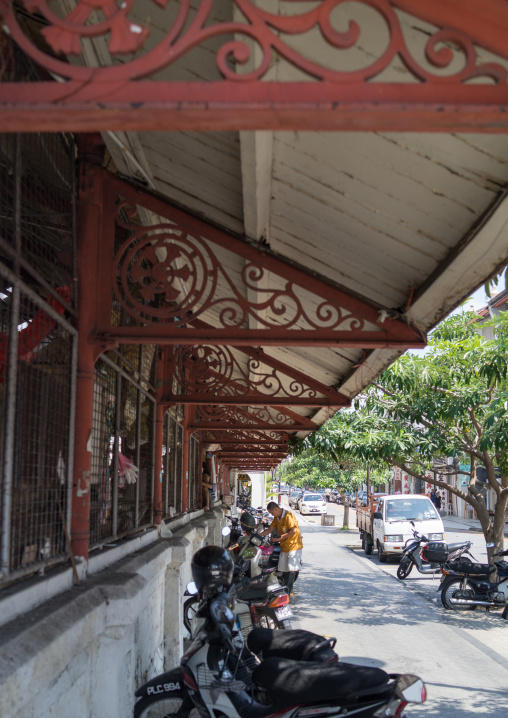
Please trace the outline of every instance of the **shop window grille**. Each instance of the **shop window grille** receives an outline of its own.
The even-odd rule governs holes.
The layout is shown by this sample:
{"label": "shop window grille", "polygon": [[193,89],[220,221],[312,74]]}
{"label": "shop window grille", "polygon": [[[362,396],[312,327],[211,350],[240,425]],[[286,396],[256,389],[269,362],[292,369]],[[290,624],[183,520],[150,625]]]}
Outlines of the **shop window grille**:
{"label": "shop window grille", "polygon": [[181,512],[181,501],[177,504],[177,484],[181,483],[181,475],[177,472],[181,472],[182,462],[182,446],[178,444],[179,425],[170,413],[166,412],[164,420],[164,434],[162,463],[163,475],[162,497],[163,505],[163,518],[170,517]]}
{"label": "shop window grille", "polygon": [[44,295],[65,298],[68,313],[74,313],[74,279],[76,275],[75,216],[75,147],[71,136],[63,134],[49,134],[39,133],[35,135],[0,135],[0,259],[10,269],[24,279],[29,275],[31,287],[35,284],[44,289]]}
{"label": "shop window grille", "polygon": [[198,438],[192,435],[189,444],[189,510],[197,510],[201,505],[199,498],[199,485],[201,468],[200,453],[200,444]]}
{"label": "shop window grille", "polygon": [[[153,508],[155,401],[154,396],[145,389],[149,384],[151,370],[149,366],[156,352],[147,348],[135,347],[135,351],[121,355],[104,355],[97,361],[95,375],[92,451],[90,534],[90,546],[96,546],[108,541],[137,531],[153,523]],[[140,368],[145,354],[146,382]],[[130,377],[133,366],[137,367]]]}
{"label": "shop window grille", "polygon": [[175,506],[177,513],[182,513],[182,508],[183,482],[184,479],[183,474],[183,427],[180,423],[176,422],[175,442],[176,442],[175,473]]}
{"label": "shop window grille", "polygon": [[1,405],[0,444],[1,458],[4,469],[2,476],[2,530],[1,539],[2,569],[1,582],[11,581],[64,559],[69,555],[63,526],[69,527],[70,465],[73,456],[70,441],[70,427],[73,420],[74,371],[76,334],[64,320],[48,312],[48,306],[20,282],[13,285],[2,276],[3,264],[0,268],[0,398]]}

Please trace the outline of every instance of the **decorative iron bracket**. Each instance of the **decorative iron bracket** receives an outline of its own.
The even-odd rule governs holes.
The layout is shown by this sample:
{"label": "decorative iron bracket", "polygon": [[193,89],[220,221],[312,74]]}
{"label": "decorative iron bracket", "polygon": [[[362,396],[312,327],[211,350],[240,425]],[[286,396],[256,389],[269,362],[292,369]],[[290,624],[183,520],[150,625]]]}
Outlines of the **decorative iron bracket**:
{"label": "decorative iron bracket", "polygon": [[[166,200],[133,186],[99,167],[84,165],[80,184],[82,200],[86,201],[87,188],[94,183],[85,179],[87,173],[96,173],[104,185],[103,216],[96,276],[89,278],[96,291],[96,342],[112,347],[124,343],[147,343],[187,345],[204,344],[243,346],[281,345],[290,346],[337,346],[371,348],[404,348],[425,346],[425,338],[396,312],[370,303],[357,297],[324,278],[283,260],[271,252],[245,242],[170,205]],[[164,219],[165,223],[150,227],[140,226],[137,207],[144,207]],[[221,258],[239,262],[239,279],[235,284],[223,266]],[[128,320],[112,326],[113,297],[110,288],[113,280],[115,302]],[[194,326],[195,321],[211,313],[219,326]],[[260,298],[257,302],[249,302],[246,295],[249,288]],[[115,237],[121,231],[125,240],[115,248]],[[247,325],[252,319],[265,328],[253,329]]]}
{"label": "decorative iron bracket", "polygon": [[[252,406],[277,405],[336,406],[350,406],[350,399],[339,392],[276,360],[259,350],[247,348],[238,349],[248,359],[245,366],[240,363],[231,349],[226,347],[206,345],[176,347],[172,357],[168,357],[168,366],[166,370],[168,390],[161,392],[161,403],[170,404],[214,405],[218,404],[243,404]],[[261,369],[264,364],[272,371]],[[171,391],[176,385],[178,394]]]}
{"label": "decorative iron bracket", "polygon": [[[28,13],[37,12],[47,24],[42,33],[50,52],[45,52],[21,29],[13,0],[0,0],[3,23],[22,50],[61,82],[7,83],[0,85],[0,121],[3,132],[46,131],[156,130],[160,131],[288,129],[386,131],[506,131],[508,126],[506,69],[500,63],[479,61],[475,42],[506,59],[506,37],[508,33],[508,10],[503,0],[459,0],[432,3],[427,0],[356,0],[354,5],[368,7],[382,30],[387,31],[388,41],[383,50],[366,52],[365,66],[352,70],[340,70],[343,53],[357,46],[362,35],[361,23],[351,19],[345,30],[335,29],[334,11],[346,0],[323,0],[310,10],[296,1],[283,3],[293,11],[280,14],[267,12],[254,0],[230,0],[236,21],[223,23],[214,14],[214,2],[203,0],[195,10],[189,0],[181,0],[177,7],[168,0],[153,0],[166,11],[167,32],[156,45],[149,36],[150,31],[133,0],[118,4],[110,0],[80,1],[67,17],[58,16],[50,7],[51,0],[22,0]],[[175,75],[175,64],[202,43],[212,40],[217,44],[216,68],[224,80],[209,82],[183,82],[146,79],[169,68]],[[425,41],[425,64],[407,44],[398,8],[424,19],[439,28]],[[92,41],[96,38],[107,42],[107,66],[93,67],[68,62],[65,56],[81,56],[83,40]],[[326,61],[312,60],[298,48],[297,38],[313,32],[323,42]],[[265,81],[275,58],[306,77],[306,81],[293,82]],[[382,75],[396,61],[406,69],[407,81],[384,83]],[[464,61],[459,71],[452,64],[455,52],[460,52]],[[466,84],[481,77],[495,85]]]}

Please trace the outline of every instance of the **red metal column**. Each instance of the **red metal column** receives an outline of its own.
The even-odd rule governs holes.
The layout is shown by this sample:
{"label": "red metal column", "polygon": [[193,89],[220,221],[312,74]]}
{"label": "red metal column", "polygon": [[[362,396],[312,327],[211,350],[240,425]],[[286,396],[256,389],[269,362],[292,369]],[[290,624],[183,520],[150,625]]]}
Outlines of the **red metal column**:
{"label": "red metal column", "polygon": [[97,254],[103,223],[103,174],[100,170],[104,148],[100,137],[86,136],[77,139],[79,168],[78,183],[77,228],[78,306],[78,362],[77,369],[73,491],[72,496],[71,544],[74,555],[88,559],[89,551],[90,519],[91,440],[93,416],[94,382],[94,366],[99,350],[89,339],[95,327],[94,320],[97,310],[96,304]]}
{"label": "red metal column", "polygon": [[165,352],[163,348],[158,354],[157,373],[156,408],[155,436],[154,487],[153,501],[154,517],[156,525],[160,525],[163,511],[162,502],[162,451],[163,439],[164,417],[165,410],[162,402],[165,361]]}
{"label": "red metal column", "polygon": [[188,429],[189,419],[189,406],[184,406],[185,416],[183,426],[183,445],[182,449],[183,453],[182,460],[182,475],[183,473],[182,482],[183,480],[182,489],[182,512],[184,513],[188,511],[189,505],[189,445],[190,437],[192,432]]}

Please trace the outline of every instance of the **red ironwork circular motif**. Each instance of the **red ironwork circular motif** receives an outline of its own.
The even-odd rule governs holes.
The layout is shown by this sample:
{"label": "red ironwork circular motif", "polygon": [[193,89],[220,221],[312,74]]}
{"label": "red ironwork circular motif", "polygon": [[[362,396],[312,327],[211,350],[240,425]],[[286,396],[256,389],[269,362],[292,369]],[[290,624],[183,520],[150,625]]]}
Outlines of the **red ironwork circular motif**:
{"label": "red ironwork circular motif", "polygon": [[234,388],[231,384],[234,365],[233,357],[230,350],[226,347],[210,345],[184,346],[178,352],[175,363],[175,377],[179,384],[189,391],[210,393],[218,396],[235,393]]}
{"label": "red ironwork circular motif", "polygon": [[183,227],[174,226],[156,234],[147,234],[145,229],[132,235],[122,246],[116,256],[113,265],[113,282],[115,295],[128,314],[144,322],[168,322],[186,324],[189,313],[197,311],[207,302],[215,290],[215,276],[211,268],[211,261],[202,244],[198,245]]}

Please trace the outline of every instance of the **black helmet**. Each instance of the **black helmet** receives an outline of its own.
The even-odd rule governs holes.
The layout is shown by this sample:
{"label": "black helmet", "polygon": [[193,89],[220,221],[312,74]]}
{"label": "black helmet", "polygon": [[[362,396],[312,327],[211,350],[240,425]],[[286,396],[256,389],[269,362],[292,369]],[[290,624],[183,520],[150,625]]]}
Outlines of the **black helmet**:
{"label": "black helmet", "polygon": [[256,520],[253,515],[249,513],[244,511],[241,516],[240,523],[244,530],[253,530],[256,526]]}
{"label": "black helmet", "polygon": [[196,552],[192,558],[191,567],[193,579],[199,591],[206,587],[219,587],[228,588],[232,582],[234,564],[227,550],[218,546],[204,546]]}

